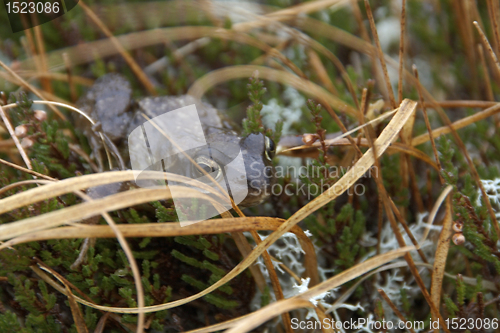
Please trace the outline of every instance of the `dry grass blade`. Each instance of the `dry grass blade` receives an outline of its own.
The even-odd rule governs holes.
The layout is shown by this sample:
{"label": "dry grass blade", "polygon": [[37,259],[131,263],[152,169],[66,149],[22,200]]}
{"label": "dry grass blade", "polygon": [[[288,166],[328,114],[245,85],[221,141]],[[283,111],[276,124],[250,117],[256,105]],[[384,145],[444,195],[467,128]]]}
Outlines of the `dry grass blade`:
{"label": "dry grass blade", "polygon": [[[267,217],[249,217],[233,218],[231,217],[200,222],[182,227],[177,223],[149,223],[137,225],[131,224],[119,225],[115,226],[124,237],[170,237],[203,234],[215,234],[227,232],[238,233],[245,231],[258,230],[275,230],[283,223],[282,219]],[[5,242],[0,246],[0,249],[11,247],[15,245],[33,241],[39,241],[53,239],[92,238],[113,238],[117,236],[111,227],[107,225],[80,225],[78,226],[63,227],[29,233],[15,238]],[[305,266],[307,276],[311,277],[311,282],[315,281],[319,281],[316,263],[316,255],[313,244],[300,227],[295,226],[289,231],[296,235],[305,253]],[[250,247],[248,253],[252,252]]]}
{"label": "dry grass blade", "polygon": [[[499,112],[500,112],[500,103],[496,104],[482,111],[461,119],[451,124],[451,126],[445,126],[437,128],[432,131],[432,137],[436,138],[442,135],[450,133],[454,130],[457,130],[472,124],[476,122],[487,118]],[[417,146],[426,142],[430,140],[430,135],[427,133],[414,137],[411,143],[412,146]]]}
{"label": "dry grass blade", "polygon": [[275,22],[282,21],[294,18],[300,14],[305,14],[315,12],[336,5],[344,5],[349,1],[343,0],[319,0],[315,1],[312,1],[276,11],[260,17],[254,21],[239,23],[234,25],[232,29],[239,31],[245,31],[256,28],[269,25]]}
{"label": "dry grass blade", "polygon": [[[47,229],[88,218],[102,213],[116,210],[147,202],[172,198],[170,192],[167,188],[157,189],[145,189],[145,188],[120,193],[97,200],[91,202],[87,202],[48,213],[7,224],[0,225],[0,240],[4,240],[34,231]],[[181,186],[171,187],[170,188],[179,192],[180,197],[190,197],[204,199],[214,203],[219,204],[214,199],[195,190]]]}
{"label": "dry grass blade", "polygon": [[[322,305],[319,305],[314,308],[314,309],[319,320],[319,322],[323,323],[327,322],[332,319],[324,313]],[[321,327],[320,328],[322,333],[335,333],[333,327],[328,327],[325,325],[321,325]]]}
{"label": "dry grass blade", "polygon": [[[446,200],[446,211],[443,223],[443,227],[439,237],[433,268],[431,287],[431,298],[436,307],[440,306],[442,282],[443,282],[443,275],[445,270],[448,252],[453,231],[452,226],[453,221],[451,197],[447,195]],[[435,316],[433,320],[437,319]]]}
{"label": "dry grass blade", "polygon": [[[398,258],[415,249],[413,246],[409,246],[378,255],[345,271],[340,273],[303,293],[286,300],[273,303],[265,307],[260,309],[244,319],[226,333],[240,333],[247,332],[256,327],[262,324],[268,320],[282,313],[282,311],[289,311],[293,309],[304,307],[311,307],[309,300],[315,296],[328,291],[356,278],[397,258]],[[295,302],[300,299],[302,303]]]}
{"label": "dry grass blade", "polygon": [[[42,188],[31,189],[0,200],[0,214],[1,214],[20,207],[81,189],[118,182],[131,181],[135,180],[133,171],[112,171],[110,172],[100,173],[65,179],[58,182],[46,185]],[[189,178],[173,174],[158,172],[146,172],[140,175],[146,177],[143,179],[165,179],[165,177],[177,181],[206,190],[215,195],[219,195],[219,198],[224,199],[217,191],[203,183],[194,180]]]}
{"label": "dry grass blade", "polygon": [[[449,194],[450,194],[453,189],[452,185],[448,185],[442,192],[436,201],[428,217],[428,219],[427,223],[431,225],[433,224],[438,211],[444,201]],[[424,233],[420,242],[421,245],[426,240],[428,235],[430,231],[430,228],[427,228]]]}
{"label": "dry grass blade", "polygon": [[88,329],[87,327],[79,306],[71,292],[70,288],[66,285],[65,286],[68,298],[69,305],[72,313],[74,322],[78,333],[88,333]]}
{"label": "dry grass blade", "polygon": [[199,79],[190,87],[188,94],[201,98],[208,90],[221,83],[235,79],[251,77],[255,71],[259,71],[259,77],[268,80],[278,82],[282,84],[289,85],[311,96],[316,99],[325,101],[334,108],[346,113],[354,116],[358,112],[354,108],[330,93],[323,88],[311,82],[284,71],[277,70],[266,67],[249,65],[242,65],[238,66],[230,66],[217,70],[212,71]]}

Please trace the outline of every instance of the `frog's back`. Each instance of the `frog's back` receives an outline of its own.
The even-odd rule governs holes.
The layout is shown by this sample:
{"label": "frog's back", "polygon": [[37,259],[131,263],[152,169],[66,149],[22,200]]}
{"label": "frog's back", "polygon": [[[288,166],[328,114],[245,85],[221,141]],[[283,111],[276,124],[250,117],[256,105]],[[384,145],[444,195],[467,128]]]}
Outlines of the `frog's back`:
{"label": "frog's back", "polygon": [[[129,81],[119,74],[112,73],[99,78],[91,88],[80,99],[77,103],[78,107],[95,121],[100,123],[104,132],[112,141],[117,141],[124,137],[127,133],[132,112],[131,108],[132,102],[132,90]],[[81,126],[85,127],[85,132],[89,131],[89,123],[82,119],[82,122],[78,122]]]}
{"label": "frog's back", "polygon": [[128,127],[128,133],[130,133],[138,126],[144,123],[147,119],[141,114],[143,113],[150,119],[190,105],[195,104],[201,123],[206,135],[214,132],[212,131],[222,129],[224,126],[218,111],[211,105],[200,101],[189,95],[183,95],[179,96],[147,97],[137,100],[137,109]]}

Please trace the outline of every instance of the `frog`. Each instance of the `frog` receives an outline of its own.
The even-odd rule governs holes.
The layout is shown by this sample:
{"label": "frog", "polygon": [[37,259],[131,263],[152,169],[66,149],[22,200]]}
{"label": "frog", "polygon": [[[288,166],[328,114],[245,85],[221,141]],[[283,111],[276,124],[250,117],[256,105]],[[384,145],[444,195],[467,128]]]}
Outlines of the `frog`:
{"label": "frog", "polygon": [[[77,102],[77,107],[95,122],[93,126],[81,116],[76,123],[76,127],[82,131],[88,139],[93,155],[98,161],[101,171],[104,164],[98,159],[103,149],[103,141],[98,132],[102,133],[105,140],[121,161],[121,169],[131,169],[131,163],[127,148],[129,135],[148,120],[178,109],[195,104],[204,134],[209,142],[217,142],[219,146],[213,146],[210,155],[204,155],[202,150],[198,152],[195,161],[199,167],[191,168],[193,173],[200,172],[201,169],[219,176],[217,170],[221,170],[226,161],[229,147],[237,147],[242,155],[246,177],[248,194],[237,206],[244,208],[255,206],[264,202],[271,194],[271,190],[275,180],[275,173],[272,161],[276,153],[276,146],[272,139],[262,133],[254,133],[244,136],[239,133],[237,126],[231,123],[221,110],[217,110],[214,106],[189,95],[167,96],[149,96],[137,98],[133,98],[133,91],[130,83],[123,75],[116,73],[109,73],[99,78]],[[99,190],[93,189],[93,193],[102,192],[109,194],[109,189]]]}

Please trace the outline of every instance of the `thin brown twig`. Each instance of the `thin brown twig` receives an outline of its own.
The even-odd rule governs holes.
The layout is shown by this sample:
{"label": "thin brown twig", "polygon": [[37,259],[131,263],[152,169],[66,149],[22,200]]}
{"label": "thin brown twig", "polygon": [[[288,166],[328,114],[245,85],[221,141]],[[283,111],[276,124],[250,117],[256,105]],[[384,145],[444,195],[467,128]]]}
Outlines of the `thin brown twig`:
{"label": "thin brown twig", "polygon": [[402,6],[400,28],[400,35],[399,58],[399,67],[398,90],[398,103],[401,103],[403,98],[403,77],[404,59],[405,47],[404,42],[405,44],[406,21],[406,0],[402,0]]}
{"label": "thin brown twig", "polygon": [[476,20],[473,23],[475,26],[480,36],[484,46],[488,51],[490,55],[496,66],[497,74],[499,74],[500,76],[500,62],[497,56],[493,50],[492,47],[483,31],[482,30]]}
{"label": "thin brown twig", "polygon": [[367,30],[363,23],[363,18],[358,4],[358,0],[351,0],[351,3],[356,21],[360,30],[361,37],[367,42],[370,42],[370,38]]}
{"label": "thin brown twig", "polygon": [[[273,287],[274,292],[278,301],[284,299],[284,295],[280,283],[273,265],[272,260],[267,249],[262,253],[263,259],[270,276],[271,283]],[[284,312],[281,316],[282,316],[283,323],[287,332],[289,333],[293,333],[293,330],[291,326],[290,316],[288,312]],[[252,229],[251,234],[258,246],[262,241],[257,231],[253,230]],[[241,217],[245,216],[242,212]]]}
{"label": "thin brown twig", "polygon": [[[351,3],[353,10],[355,18],[359,27],[361,36],[365,42],[367,42],[371,47],[371,41],[367,30],[363,22],[362,14],[357,0],[351,0]],[[377,82],[382,82],[384,81],[381,73],[376,61],[375,52],[369,52],[373,75],[375,76]],[[317,23],[310,19],[309,18],[310,23],[312,22]]]}
{"label": "thin brown twig", "polygon": [[16,164],[12,163],[0,158],[0,163],[16,169],[23,172],[30,174],[34,176],[48,180],[58,180],[56,179],[51,177],[37,172],[29,169],[27,169]]}
{"label": "thin brown twig", "polygon": [[365,0],[365,5],[372,32],[373,38],[375,42],[376,46],[377,54],[382,67],[389,98],[392,108],[396,108],[396,103],[393,90],[392,91],[392,86],[390,81],[384,56],[380,43],[375,23],[371,9],[371,7],[368,0]]}
{"label": "thin brown twig", "polygon": [[[322,101],[322,103],[325,108],[340,128],[343,133],[345,133],[348,131],[347,129],[330,105],[324,101]],[[363,154],[360,149],[355,143],[354,138],[353,140],[352,136],[348,135],[347,138],[356,151],[358,155],[358,156],[362,156]]]}
{"label": "thin brown twig", "polygon": [[[415,64],[412,66],[414,73],[415,77],[417,81],[417,92],[418,90],[420,104],[422,105],[422,110],[424,117],[425,124],[428,131],[436,163],[438,166],[439,170],[441,170],[441,167],[439,157],[433,136],[432,135],[432,129],[429,120],[422,93],[420,86],[418,71],[418,70]],[[441,184],[444,184],[444,181],[440,173],[438,173]]]}
{"label": "thin brown twig", "polygon": [[75,87],[72,73],[71,62],[67,53],[63,53],[62,55],[65,66],[67,76],[68,86],[69,84],[71,103],[75,103],[77,99],[77,96]]}
{"label": "thin brown twig", "polygon": [[494,101],[493,91],[492,90],[491,81],[490,77],[484,54],[483,46],[480,44],[477,45],[478,49],[479,57],[480,59],[483,71],[484,81],[484,88],[486,96],[486,99],[490,101]]}
{"label": "thin brown twig", "polygon": [[380,196],[378,196],[378,214],[377,229],[378,227],[377,234],[377,241],[376,252],[378,256],[380,253],[381,240],[381,236],[383,225],[383,205],[382,200]]}
{"label": "thin brown twig", "polygon": [[415,201],[417,208],[417,209],[419,213],[423,213],[425,210],[423,202],[422,197],[421,191],[419,190],[418,183],[416,178],[416,174],[413,167],[412,162],[408,163],[408,164],[410,179],[410,184],[413,194],[412,196]]}
{"label": "thin brown twig", "polygon": [[25,15],[21,15],[20,17],[24,28],[25,28],[24,31],[26,39],[26,43],[23,43],[23,46],[26,45],[25,50],[27,54],[28,58],[30,56],[34,59],[35,68],[37,72],[40,72],[41,63],[40,65],[40,59],[37,55],[37,51],[31,29],[29,29],[28,23]]}
{"label": "thin brown twig", "polygon": [[403,228],[407,234],[411,241],[415,246],[423,262],[428,263],[428,260],[422,250],[421,250],[417,240],[416,240],[402,215],[399,211],[397,207],[391,198],[389,198],[389,202],[398,222],[403,226]]}
{"label": "thin brown twig", "polygon": [[[383,289],[378,289],[379,294],[380,294],[385,301],[386,301],[393,311],[398,317],[400,320],[406,323],[408,321],[407,320],[403,315],[397,308],[394,303],[390,300],[388,296]],[[412,333],[416,333],[415,332],[411,327],[407,329]]]}
{"label": "thin brown twig", "polygon": [[[37,44],[38,50],[38,54],[40,61],[40,70],[45,73],[48,72],[47,62],[46,55],[44,40],[43,36],[41,32],[41,27],[38,25],[33,28],[35,33],[35,37]],[[42,77],[41,82],[42,86],[45,91],[52,94],[53,91],[50,80],[48,78]],[[32,16],[36,18],[36,15]]]}
{"label": "thin brown twig", "polygon": [[500,41],[499,26],[496,14],[495,15],[496,11],[496,6],[493,0],[487,0],[487,4],[488,12],[491,24],[491,28],[493,31],[494,40],[493,38],[496,53],[500,55]]}
{"label": "thin brown twig", "polygon": [[475,100],[449,100],[447,101],[435,101],[437,102],[428,101],[424,102],[424,106],[432,108],[436,106],[444,108],[487,108],[493,106],[498,102],[483,101]]}
{"label": "thin brown twig", "polygon": [[111,32],[102,21],[83,1],[79,1],[78,3],[89,17],[110,40],[125,60],[139,80],[148,91],[152,95],[157,95],[156,89],[143,71],[137,63],[133,58],[121,44],[115,36]]}
{"label": "thin brown twig", "polygon": [[327,71],[321,61],[321,60],[314,50],[308,50],[307,54],[309,58],[309,63],[315,72],[321,82],[326,88],[329,91],[334,95],[339,96],[339,94],[337,90],[333,84],[327,73]]}
{"label": "thin brown twig", "polygon": [[6,127],[16,146],[27,167],[31,170],[32,168],[31,162],[20,142],[16,135],[14,130],[2,106],[0,104],[0,116],[2,119]]}

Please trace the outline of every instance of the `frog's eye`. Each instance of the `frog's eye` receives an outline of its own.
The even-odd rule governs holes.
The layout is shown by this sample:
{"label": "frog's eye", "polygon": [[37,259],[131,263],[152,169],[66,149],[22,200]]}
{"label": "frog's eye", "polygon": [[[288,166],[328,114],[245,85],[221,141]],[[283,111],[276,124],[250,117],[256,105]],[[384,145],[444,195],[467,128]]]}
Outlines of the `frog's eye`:
{"label": "frog's eye", "polygon": [[265,139],[265,156],[270,162],[275,155],[276,153],[276,148],[275,144],[273,140],[266,136]]}
{"label": "frog's eye", "polygon": [[[220,166],[217,162],[210,158],[205,156],[201,156],[197,158],[196,157],[195,161],[198,167],[194,166],[193,165],[194,173],[197,177],[201,177],[206,175],[205,173],[209,174],[217,181],[221,178],[222,174],[222,172]],[[212,174],[215,173],[215,176]]]}

